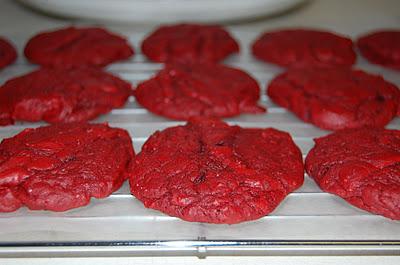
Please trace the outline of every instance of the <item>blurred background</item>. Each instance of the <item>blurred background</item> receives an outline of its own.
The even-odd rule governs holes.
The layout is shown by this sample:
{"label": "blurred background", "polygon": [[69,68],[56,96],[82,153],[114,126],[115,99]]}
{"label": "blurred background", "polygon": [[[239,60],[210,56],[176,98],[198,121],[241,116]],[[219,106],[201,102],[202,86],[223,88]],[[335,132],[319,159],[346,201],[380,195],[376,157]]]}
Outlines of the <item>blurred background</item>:
{"label": "blurred background", "polygon": [[348,0],[344,1],[328,0],[200,0],[95,0],[0,0],[0,30],[3,35],[11,35],[29,31],[36,32],[45,29],[73,23],[107,24],[114,28],[125,32],[134,31],[140,28],[147,28],[149,24],[169,23],[185,21],[216,22],[254,30],[261,30],[285,26],[295,26],[328,28],[346,34],[359,34],[377,28],[391,28],[400,26],[400,0]]}

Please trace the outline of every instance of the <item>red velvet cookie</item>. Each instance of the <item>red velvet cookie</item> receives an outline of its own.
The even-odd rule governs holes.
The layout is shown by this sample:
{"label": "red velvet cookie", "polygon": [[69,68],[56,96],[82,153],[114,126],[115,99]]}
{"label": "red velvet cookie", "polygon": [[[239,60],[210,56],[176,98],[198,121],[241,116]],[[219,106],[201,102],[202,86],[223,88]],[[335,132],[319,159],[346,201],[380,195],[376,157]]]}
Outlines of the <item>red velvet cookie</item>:
{"label": "red velvet cookie", "polygon": [[176,25],[162,26],[150,34],[142,43],[142,51],[151,61],[160,62],[168,62],[181,60],[217,62],[222,60],[228,56],[239,51],[239,45],[228,32],[221,27],[216,25],[184,24],[178,24]]}
{"label": "red velvet cookie", "polygon": [[87,67],[81,67],[79,68],[43,68],[30,73],[10,80],[0,87],[0,125],[6,125],[11,124],[16,120],[31,121],[33,122],[43,120],[50,123],[65,122],[73,122],[89,120],[108,112],[115,108],[123,106],[129,96],[132,92],[130,84],[120,79],[97,68]]}
{"label": "red velvet cookie", "polygon": [[363,56],[367,58],[370,62],[388,67],[395,69],[400,70],[400,31],[391,31],[382,31],[374,32],[359,38],[357,42],[357,45]]}
{"label": "red velvet cookie", "polygon": [[0,69],[1,69],[7,66],[15,61],[17,57],[17,53],[15,49],[12,45],[12,44],[7,41],[6,39],[2,38],[0,38]]}
{"label": "red velvet cookie", "polygon": [[229,125],[216,119],[194,118],[187,125],[168,128],[153,134],[145,143],[140,154],[136,157],[130,179],[131,192],[135,197],[143,202],[146,207],[161,211],[169,215],[178,217],[187,221],[232,224],[261,218],[273,211],[288,194],[302,185],[304,177],[302,158],[300,150],[293,142],[289,134],[275,129],[244,128]]}
{"label": "red velvet cookie", "polygon": [[52,31],[40,33],[31,38],[27,44],[24,51],[25,55],[31,62],[46,66],[80,66],[85,65],[104,66],[113,62],[126,59],[132,56],[134,52],[132,47],[127,43],[126,39],[113,33],[107,31],[101,28],[82,28],[69,27]]}
{"label": "red velvet cookie", "polygon": [[267,32],[262,35],[253,43],[252,48],[253,55],[259,59],[264,61],[286,67],[332,66],[351,66],[356,61],[356,55],[353,49],[353,44],[352,40],[329,32],[301,29],[290,29],[278,31]]}
{"label": "red velvet cookie", "polygon": [[103,124],[71,123],[73,124],[59,124],[25,130],[11,138],[5,139],[0,143],[0,212],[13,212],[24,205],[33,210],[41,210],[62,211],[87,205],[91,197],[100,198],[106,197],[119,188],[126,178],[134,154],[130,136],[125,130],[109,127]]}
{"label": "red velvet cookie", "polygon": [[365,126],[383,127],[391,121],[395,116],[400,114],[400,91],[395,85],[386,81],[380,76],[369,74],[360,70],[353,70],[346,68],[305,68],[301,69],[291,69],[284,73],[279,75],[269,84],[267,93],[274,102],[294,112],[297,116],[305,121],[313,124],[324,129],[337,130],[345,128],[353,128]]}
{"label": "red velvet cookie", "polygon": [[400,130],[388,130],[381,128],[361,128],[359,129],[351,129],[339,131],[324,137],[315,140],[316,144],[314,148],[308,154],[306,160],[306,169],[309,175],[315,180],[322,190],[338,195],[353,205],[367,211],[393,219],[400,220]]}
{"label": "red velvet cookie", "polygon": [[266,110],[256,104],[259,99],[259,87],[257,82],[250,76],[241,70],[221,65],[210,63],[176,63],[168,64],[154,77],[138,85],[134,93],[138,102],[153,113],[173,119],[182,120],[186,120],[194,116],[205,116],[228,117],[238,115],[241,113],[261,113]]}

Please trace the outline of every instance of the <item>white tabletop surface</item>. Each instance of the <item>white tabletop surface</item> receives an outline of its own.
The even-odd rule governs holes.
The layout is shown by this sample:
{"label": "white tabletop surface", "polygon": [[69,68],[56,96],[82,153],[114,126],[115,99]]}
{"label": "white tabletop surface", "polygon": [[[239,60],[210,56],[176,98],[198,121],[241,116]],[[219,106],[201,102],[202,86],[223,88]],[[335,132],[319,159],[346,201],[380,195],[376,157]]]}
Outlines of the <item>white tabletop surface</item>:
{"label": "white tabletop surface", "polygon": [[[400,0],[315,0],[308,3],[295,10],[282,15],[259,20],[229,24],[229,28],[235,31],[248,31],[257,35],[263,30],[286,27],[305,27],[324,28],[339,32],[346,35],[357,36],[370,30],[381,28],[400,28]],[[306,257],[297,256],[289,257],[283,257],[278,255],[267,257],[237,257],[233,259],[226,257],[208,257],[204,261],[195,257],[141,258],[124,257],[79,259],[65,258],[54,259],[50,258],[37,258],[32,260],[20,259],[0,259],[0,264],[53,264],[56,260],[62,264],[179,264],[254,264],[322,264],[379,264],[400,264],[399,257],[380,256],[360,257],[355,256],[347,257],[322,256]],[[6,36],[15,42],[28,38],[39,31],[71,24],[100,24],[95,22],[71,20],[49,17],[33,11],[20,5],[16,1],[8,0],[0,0],[0,35]],[[147,32],[156,25],[120,24],[106,24],[108,28],[126,35],[131,35],[137,32]],[[398,81],[398,72],[386,71],[385,78]],[[380,72],[385,70],[379,67],[371,66],[373,70]],[[16,45],[21,47],[21,42]]]}

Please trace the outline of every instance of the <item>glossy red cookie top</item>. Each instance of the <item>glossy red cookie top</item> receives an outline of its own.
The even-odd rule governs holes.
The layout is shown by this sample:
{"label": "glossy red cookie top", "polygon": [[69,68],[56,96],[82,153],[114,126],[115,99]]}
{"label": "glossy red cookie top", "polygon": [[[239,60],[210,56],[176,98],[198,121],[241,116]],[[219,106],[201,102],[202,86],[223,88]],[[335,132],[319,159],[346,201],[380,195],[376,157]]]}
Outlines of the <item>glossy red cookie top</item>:
{"label": "glossy red cookie top", "polygon": [[291,69],[275,77],[268,86],[268,95],[274,102],[294,112],[298,117],[319,127],[326,129],[335,130],[367,126],[378,127],[383,127],[391,121],[396,115],[400,114],[400,91],[395,85],[385,80],[380,76],[367,73],[363,71],[345,68],[305,68],[301,69]]}
{"label": "glossy red cookie top", "polygon": [[199,116],[231,117],[243,113],[261,113],[266,110],[258,104],[260,89],[256,80],[246,73],[238,69],[211,63],[176,63],[168,64],[154,77],[138,85],[134,93],[137,100],[140,104],[155,114],[178,120],[188,120],[190,117]]}
{"label": "glossy red cookie top", "polygon": [[63,68],[43,68],[10,80],[0,87],[0,125],[5,125],[12,124],[15,120],[32,121],[38,121],[43,120],[50,123],[65,122],[74,122],[90,120],[113,109],[124,105],[127,99],[132,92],[130,84],[98,68],[91,67]]}
{"label": "glossy red cookie top", "polygon": [[185,61],[194,61],[217,62],[222,60],[228,56],[239,51],[239,45],[227,31],[220,26],[216,25],[184,24],[161,26],[149,35],[142,43],[142,51],[151,61],[160,62]]}
{"label": "glossy red cookie top", "polygon": [[361,37],[357,40],[357,45],[361,52],[370,62],[394,69],[400,70],[400,31],[390,30],[384,31],[377,31]]}
{"label": "glossy red cookie top", "polygon": [[322,190],[338,195],[359,208],[393,219],[400,220],[400,131],[396,130],[389,130],[381,128],[362,128],[358,129],[351,129],[339,131],[324,137],[319,138],[315,140],[316,144],[314,148],[308,154],[306,160],[306,169],[309,175],[314,178]]}
{"label": "glossy red cookie top", "polygon": [[113,62],[126,59],[133,55],[134,51],[125,38],[110,32],[102,28],[84,28],[68,27],[57,30],[39,33],[30,39],[26,45],[24,51],[25,55],[31,62],[46,66],[60,66],[64,67],[88,65],[97,66],[104,66]]}
{"label": "glossy red cookie top", "polygon": [[0,145],[0,212],[7,212],[14,211],[23,206],[36,210],[64,211],[69,209],[83,206],[89,203],[91,197],[100,198],[106,197],[119,188],[127,177],[127,172],[134,154],[130,136],[124,129],[111,128],[107,125],[98,124],[73,123],[52,125],[33,129],[26,129],[13,137],[3,140]]}
{"label": "glossy red cookie top", "polygon": [[15,49],[11,43],[5,39],[4,38],[0,38],[0,69],[1,69],[7,66],[15,61],[17,57],[17,53]]}
{"label": "glossy red cookie top", "polygon": [[216,119],[196,118],[191,120],[186,125],[173,127],[154,133],[143,146],[141,153],[136,157],[130,180],[131,192],[137,198],[143,202],[145,206],[188,221],[232,224],[261,218],[274,210],[287,194],[301,186],[303,182],[303,166],[301,152],[292,140],[289,134],[275,129],[245,128],[229,125]]}
{"label": "glossy red cookie top", "polygon": [[286,67],[331,66],[351,66],[356,61],[356,55],[353,49],[353,43],[351,39],[341,36],[335,34],[330,32],[306,29],[289,29],[276,31],[267,32],[262,35],[253,43],[252,48],[253,55],[259,59],[264,61]]}

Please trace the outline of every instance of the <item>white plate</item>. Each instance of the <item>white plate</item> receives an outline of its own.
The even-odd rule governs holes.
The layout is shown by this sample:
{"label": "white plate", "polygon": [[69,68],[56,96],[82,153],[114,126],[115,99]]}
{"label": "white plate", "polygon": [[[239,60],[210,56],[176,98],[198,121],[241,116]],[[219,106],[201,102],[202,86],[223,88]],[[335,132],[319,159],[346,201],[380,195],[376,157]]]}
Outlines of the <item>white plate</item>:
{"label": "white plate", "polygon": [[19,0],[22,2],[37,9],[53,14],[71,17],[77,17],[105,21],[134,22],[180,22],[184,21],[201,22],[219,22],[229,20],[239,20],[277,13],[285,10],[298,4],[305,0],[112,0],[67,0]]}

